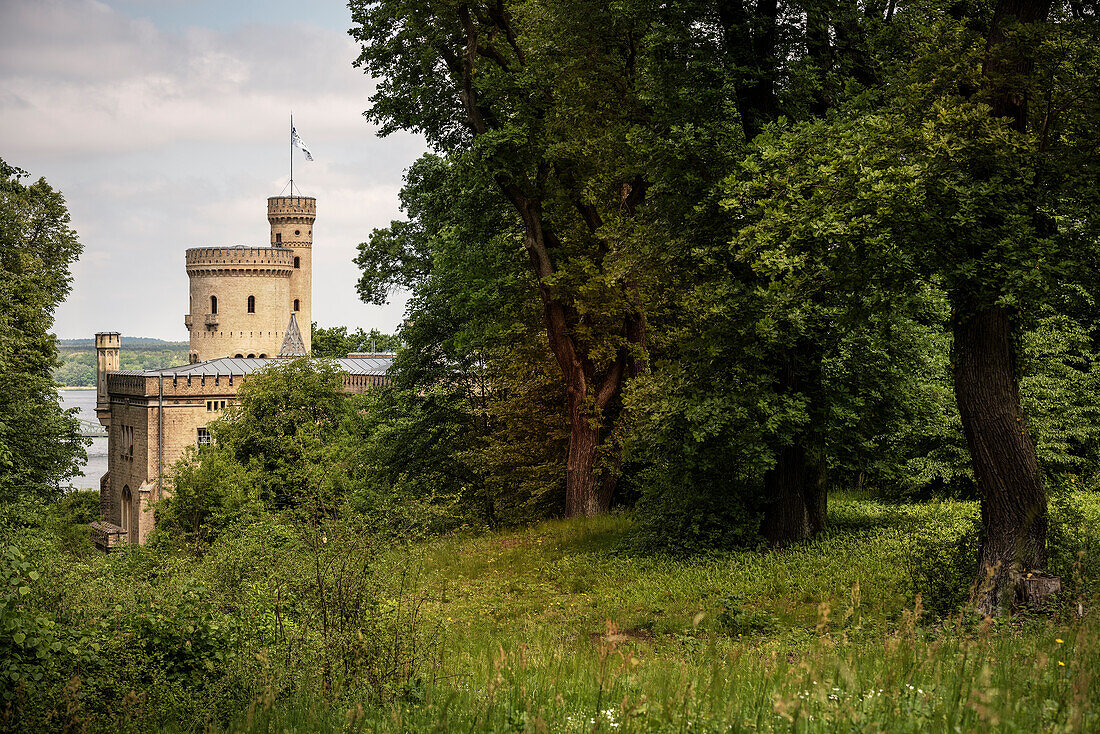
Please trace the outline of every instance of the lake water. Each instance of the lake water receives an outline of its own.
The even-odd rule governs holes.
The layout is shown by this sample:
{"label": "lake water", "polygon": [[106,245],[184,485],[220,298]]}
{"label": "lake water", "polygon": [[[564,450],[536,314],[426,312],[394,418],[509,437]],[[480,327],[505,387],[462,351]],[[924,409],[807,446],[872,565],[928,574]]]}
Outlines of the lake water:
{"label": "lake water", "polygon": [[[86,464],[81,469],[84,475],[71,478],[72,487],[83,488],[98,489],[100,477],[108,471],[108,438],[94,438],[86,448],[88,459]],[[79,419],[98,424],[95,413],[96,390],[59,390],[62,408],[79,408]]]}

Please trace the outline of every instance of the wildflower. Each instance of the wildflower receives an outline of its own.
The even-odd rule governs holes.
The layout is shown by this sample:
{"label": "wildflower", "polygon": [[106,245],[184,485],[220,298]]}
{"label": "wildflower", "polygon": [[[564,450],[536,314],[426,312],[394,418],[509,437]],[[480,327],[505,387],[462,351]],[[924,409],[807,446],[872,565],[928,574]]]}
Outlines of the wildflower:
{"label": "wildflower", "polygon": [[1055,642],[1059,644],[1064,644],[1064,640],[1060,638],[1056,638]]}
{"label": "wildflower", "polygon": [[1058,665],[1062,667],[1065,667],[1065,663],[1062,661],[1058,661]]}

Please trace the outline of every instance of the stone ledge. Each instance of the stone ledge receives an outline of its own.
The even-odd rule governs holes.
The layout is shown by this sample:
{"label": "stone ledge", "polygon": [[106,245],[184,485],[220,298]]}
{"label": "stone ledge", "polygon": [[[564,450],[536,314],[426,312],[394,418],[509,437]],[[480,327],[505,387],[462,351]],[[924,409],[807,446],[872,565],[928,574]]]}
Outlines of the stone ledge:
{"label": "stone ledge", "polygon": [[125,530],[119,526],[105,521],[97,521],[90,524],[90,533],[92,541],[98,550],[109,553],[128,544],[127,534]]}

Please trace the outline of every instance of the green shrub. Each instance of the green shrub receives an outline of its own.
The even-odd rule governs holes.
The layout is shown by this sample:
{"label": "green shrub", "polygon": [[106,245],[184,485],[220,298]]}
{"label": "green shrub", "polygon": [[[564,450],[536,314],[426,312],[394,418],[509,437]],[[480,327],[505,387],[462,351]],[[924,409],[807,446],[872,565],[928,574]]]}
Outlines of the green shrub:
{"label": "green shrub", "polygon": [[948,615],[957,611],[967,602],[977,572],[981,530],[977,507],[971,503],[948,501],[937,501],[923,507],[920,513],[897,510],[903,520],[900,531],[903,541],[902,561],[913,595],[920,594],[925,608],[936,615]]}
{"label": "green shrub", "polygon": [[87,525],[100,519],[100,494],[98,490],[77,490],[65,493],[58,502],[58,508],[66,519],[75,524]]}
{"label": "green shrub", "polygon": [[689,465],[689,462],[669,462],[652,468],[643,473],[640,481],[641,491],[636,510],[636,542],[642,550],[678,554],[688,554],[751,547],[759,543],[759,529],[762,516],[756,491],[732,479],[721,480],[732,474]]}
{"label": "green shrub", "polygon": [[723,597],[716,618],[717,628],[731,636],[758,635],[774,633],[779,627],[779,620],[771,613],[762,609],[751,609],[746,607],[745,599],[739,595],[734,594]]}

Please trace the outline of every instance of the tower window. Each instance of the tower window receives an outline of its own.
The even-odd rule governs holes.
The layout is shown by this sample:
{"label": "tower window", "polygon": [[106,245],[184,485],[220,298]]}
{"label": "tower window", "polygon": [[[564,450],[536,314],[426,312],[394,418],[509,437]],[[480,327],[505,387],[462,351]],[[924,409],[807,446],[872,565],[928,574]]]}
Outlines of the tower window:
{"label": "tower window", "polygon": [[295,230],[294,233],[296,236],[300,235],[300,230]]}
{"label": "tower window", "polygon": [[210,298],[210,302],[211,314],[218,314],[218,306],[217,297],[212,295]]}
{"label": "tower window", "polygon": [[197,430],[197,442],[199,446],[212,445],[212,438],[207,428],[203,427],[199,427]]}
{"label": "tower window", "polygon": [[247,313],[255,313],[255,296],[251,295],[247,298]]}
{"label": "tower window", "polygon": [[300,310],[300,303],[299,299],[294,299],[293,306],[293,310],[296,312]]}
{"label": "tower window", "polygon": [[276,244],[280,244],[282,241],[281,237],[281,233],[276,233],[275,236],[275,240]]}
{"label": "tower window", "polygon": [[300,257],[296,256],[294,258],[294,268],[300,268]]}

